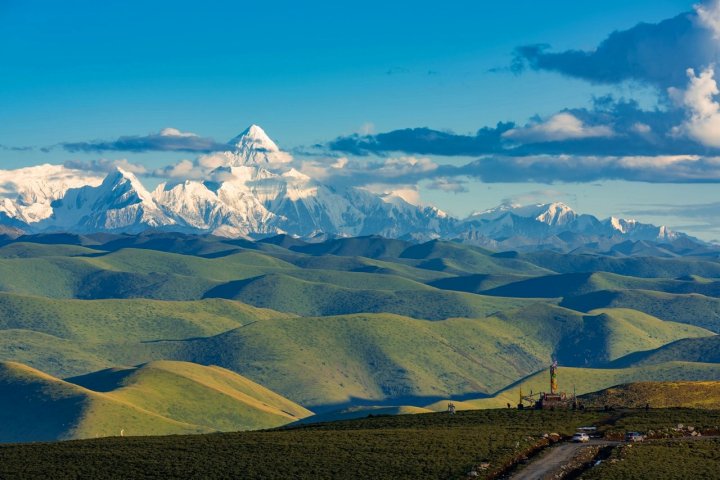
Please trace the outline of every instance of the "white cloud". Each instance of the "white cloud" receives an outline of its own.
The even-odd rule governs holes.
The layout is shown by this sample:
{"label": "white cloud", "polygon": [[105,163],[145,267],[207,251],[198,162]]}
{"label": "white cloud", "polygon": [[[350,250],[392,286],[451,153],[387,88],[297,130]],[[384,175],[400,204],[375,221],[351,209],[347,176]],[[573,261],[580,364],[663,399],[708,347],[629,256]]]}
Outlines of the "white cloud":
{"label": "white cloud", "polygon": [[195,133],[189,132],[183,132],[175,128],[169,127],[160,131],[160,136],[169,137],[199,137]]}
{"label": "white cloud", "polygon": [[552,116],[543,122],[530,125],[509,130],[503,134],[503,137],[512,139],[527,143],[532,142],[544,142],[599,137],[612,137],[614,133],[611,127],[602,125],[592,126],[585,125],[582,121],[570,113],[566,112],[562,112]]}
{"label": "white cloud", "polygon": [[693,6],[696,11],[701,25],[713,32],[714,39],[720,39],[720,0],[712,0],[705,4],[697,4]]}
{"label": "white cloud", "polygon": [[195,162],[185,159],[175,164],[166,166],[155,170],[152,174],[158,177],[173,179],[190,180],[198,180],[205,179],[207,175],[207,170],[199,166]]}
{"label": "white cloud", "polygon": [[643,135],[648,134],[652,132],[652,128],[648,125],[644,123],[640,122],[636,122],[631,126],[631,130],[636,133]]}
{"label": "white cloud", "polygon": [[687,89],[683,91],[672,87],[668,90],[671,97],[681,106],[687,109],[688,118],[683,124],[674,128],[673,133],[677,135],[684,134],[706,146],[715,147],[720,147],[720,104],[714,99],[720,92],[714,77],[714,66],[710,65],[697,76],[692,68],[686,70],[689,80]]}

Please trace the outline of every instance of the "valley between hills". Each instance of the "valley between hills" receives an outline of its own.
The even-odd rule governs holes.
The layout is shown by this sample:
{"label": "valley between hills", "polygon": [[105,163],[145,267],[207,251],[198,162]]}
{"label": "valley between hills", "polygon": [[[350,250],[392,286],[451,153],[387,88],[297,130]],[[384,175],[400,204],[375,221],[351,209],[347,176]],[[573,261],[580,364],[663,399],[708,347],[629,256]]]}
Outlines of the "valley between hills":
{"label": "valley between hills", "polygon": [[0,246],[0,442],[16,442],[120,436],[181,434],[263,429],[285,425],[387,414],[443,411],[451,400],[461,409],[494,408],[517,404],[519,391],[547,389],[547,369],[553,358],[559,362],[560,390],[584,394],[633,382],[720,381],[720,259],[707,251],[648,256],[636,251],[557,253],[542,251],[496,253],[477,246],[437,240],[421,243],[371,236],[309,242],[283,235],[255,241],[175,233],[147,232],[143,234],[42,234],[1,238]]}

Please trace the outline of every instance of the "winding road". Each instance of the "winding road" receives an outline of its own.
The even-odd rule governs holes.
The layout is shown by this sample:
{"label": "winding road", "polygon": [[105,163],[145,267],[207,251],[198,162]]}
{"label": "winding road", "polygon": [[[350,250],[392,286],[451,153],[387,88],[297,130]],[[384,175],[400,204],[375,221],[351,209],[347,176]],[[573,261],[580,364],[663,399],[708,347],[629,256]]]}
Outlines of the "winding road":
{"label": "winding road", "polygon": [[600,447],[619,444],[620,442],[604,440],[591,440],[590,442],[584,443],[576,443],[564,442],[550,448],[535,459],[524,468],[514,473],[510,478],[512,480],[539,480],[544,478],[549,475],[558,471],[580,453],[581,450],[590,446],[595,446]]}

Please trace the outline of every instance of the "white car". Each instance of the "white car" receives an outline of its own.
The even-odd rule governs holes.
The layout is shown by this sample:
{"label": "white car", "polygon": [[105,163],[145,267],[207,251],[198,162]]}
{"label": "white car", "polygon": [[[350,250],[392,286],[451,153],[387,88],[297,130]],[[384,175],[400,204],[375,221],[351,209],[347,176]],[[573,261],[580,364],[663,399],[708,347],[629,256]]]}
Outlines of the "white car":
{"label": "white car", "polygon": [[578,443],[582,443],[589,442],[590,439],[587,433],[577,433],[572,437],[572,441]]}

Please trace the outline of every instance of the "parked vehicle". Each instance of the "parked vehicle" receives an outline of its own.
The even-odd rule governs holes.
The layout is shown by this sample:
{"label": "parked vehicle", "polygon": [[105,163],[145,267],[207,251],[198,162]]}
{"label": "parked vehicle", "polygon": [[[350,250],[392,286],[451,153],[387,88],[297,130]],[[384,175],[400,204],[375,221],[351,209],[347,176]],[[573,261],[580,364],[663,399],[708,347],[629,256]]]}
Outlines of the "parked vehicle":
{"label": "parked vehicle", "polygon": [[645,438],[645,436],[638,432],[626,432],[625,437],[625,441],[628,442],[642,442]]}
{"label": "parked vehicle", "polygon": [[584,443],[589,441],[590,439],[587,433],[578,432],[572,437],[572,441],[578,443]]}

